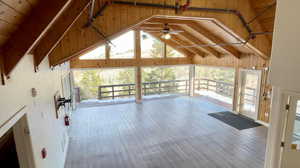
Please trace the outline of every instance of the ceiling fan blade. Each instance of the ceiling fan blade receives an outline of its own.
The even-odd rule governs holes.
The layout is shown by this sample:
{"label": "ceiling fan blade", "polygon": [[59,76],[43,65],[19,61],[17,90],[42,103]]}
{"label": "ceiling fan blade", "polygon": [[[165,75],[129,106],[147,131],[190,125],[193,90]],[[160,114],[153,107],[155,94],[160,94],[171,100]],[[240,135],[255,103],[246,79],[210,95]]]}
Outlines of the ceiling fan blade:
{"label": "ceiling fan blade", "polygon": [[181,33],[185,31],[180,30],[173,30],[169,32],[172,33]]}
{"label": "ceiling fan blade", "polygon": [[161,30],[161,28],[159,27],[140,27],[142,30],[147,29],[157,30]]}
{"label": "ceiling fan blade", "polygon": [[159,31],[151,30],[144,30],[147,34],[147,32],[152,33],[161,33],[161,31],[157,30]]}

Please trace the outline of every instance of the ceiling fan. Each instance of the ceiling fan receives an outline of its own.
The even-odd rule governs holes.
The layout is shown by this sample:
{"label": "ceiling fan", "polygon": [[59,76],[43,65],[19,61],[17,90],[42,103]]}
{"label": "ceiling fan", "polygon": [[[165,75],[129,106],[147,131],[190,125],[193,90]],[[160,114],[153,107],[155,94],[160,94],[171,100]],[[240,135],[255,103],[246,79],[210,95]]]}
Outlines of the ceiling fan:
{"label": "ceiling fan", "polygon": [[163,29],[159,29],[155,28],[151,30],[152,29],[146,28],[149,29],[145,31],[151,33],[162,33],[161,37],[164,39],[169,40],[167,39],[171,39],[171,35],[174,34],[178,34],[184,31],[180,30],[171,30],[171,29],[168,24],[169,23],[165,23]]}

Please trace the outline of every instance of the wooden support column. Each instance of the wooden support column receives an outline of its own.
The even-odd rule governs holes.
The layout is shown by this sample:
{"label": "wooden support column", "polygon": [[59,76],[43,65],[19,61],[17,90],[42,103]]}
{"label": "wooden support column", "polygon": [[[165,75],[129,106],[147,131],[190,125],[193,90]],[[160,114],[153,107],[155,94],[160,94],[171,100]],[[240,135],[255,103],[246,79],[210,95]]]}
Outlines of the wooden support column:
{"label": "wooden support column", "polygon": [[194,65],[190,65],[189,68],[189,96],[194,96],[194,86],[195,72],[195,65],[193,64]]}
{"label": "wooden support column", "polygon": [[141,68],[142,67],[138,66],[135,71],[136,72],[135,76],[136,74],[136,81],[135,79],[136,85],[136,103],[141,103],[142,101],[142,81]]}
{"label": "wooden support column", "polygon": [[139,63],[141,60],[141,53],[140,34],[140,30],[135,30],[135,57],[138,63],[137,67],[136,65],[135,73],[136,79],[135,78],[136,88],[136,103],[141,103],[142,101],[142,82],[141,65],[140,67]]}
{"label": "wooden support column", "polygon": [[106,60],[110,59],[110,52],[111,48],[107,43],[105,46],[105,58]]}
{"label": "wooden support column", "polygon": [[234,87],[233,101],[233,105],[232,108],[233,112],[238,113],[239,113],[239,108],[238,110],[239,106],[238,108],[239,104],[239,82],[240,74],[240,70],[239,68],[235,68],[235,72]]}

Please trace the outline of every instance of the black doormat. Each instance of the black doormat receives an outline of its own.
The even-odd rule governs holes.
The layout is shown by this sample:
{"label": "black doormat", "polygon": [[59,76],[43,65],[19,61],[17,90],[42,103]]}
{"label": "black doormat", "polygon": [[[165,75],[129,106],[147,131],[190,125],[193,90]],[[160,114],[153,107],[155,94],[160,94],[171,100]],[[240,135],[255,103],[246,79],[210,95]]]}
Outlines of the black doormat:
{"label": "black doormat", "polygon": [[262,125],[255,122],[255,121],[244,116],[235,114],[231,112],[227,111],[225,112],[211,113],[207,115],[209,115],[231,126],[239,130],[247,129],[257,127]]}

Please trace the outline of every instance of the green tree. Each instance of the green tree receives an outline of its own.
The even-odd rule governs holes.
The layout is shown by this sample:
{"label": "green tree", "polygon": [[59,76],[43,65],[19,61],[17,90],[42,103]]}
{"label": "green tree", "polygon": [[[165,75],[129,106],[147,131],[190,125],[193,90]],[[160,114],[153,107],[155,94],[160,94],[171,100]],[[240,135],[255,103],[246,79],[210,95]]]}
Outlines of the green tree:
{"label": "green tree", "polygon": [[153,40],[152,48],[150,52],[151,54],[151,58],[160,58],[163,54],[164,50],[164,46],[162,42],[157,40]]}
{"label": "green tree", "polygon": [[132,69],[128,68],[125,69],[119,72],[117,77],[118,83],[127,84],[134,84],[135,82],[135,73]]}
{"label": "green tree", "polygon": [[[124,69],[118,73],[117,80],[119,84],[135,84],[135,72],[134,70],[130,68],[125,68],[127,69]],[[132,89],[134,88],[131,86],[125,86],[120,88],[122,88],[122,90],[126,90],[126,91],[120,92],[119,93],[119,94],[124,95],[129,93],[129,91],[127,91],[127,90],[131,88]],[[133,90],[130,91],[133,94],[136,92]]]}
{"label": "green tree", "polygon": [[81,89],[82,96],[82,100],[83,99],[97,98],[98,92],[98,88],[101,84],[102,82],[101,78],[99,74],[99,70],[87,70],[82,73],[82,77],[78,84]]}

